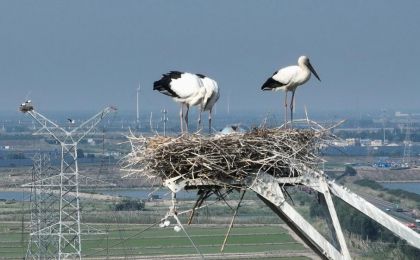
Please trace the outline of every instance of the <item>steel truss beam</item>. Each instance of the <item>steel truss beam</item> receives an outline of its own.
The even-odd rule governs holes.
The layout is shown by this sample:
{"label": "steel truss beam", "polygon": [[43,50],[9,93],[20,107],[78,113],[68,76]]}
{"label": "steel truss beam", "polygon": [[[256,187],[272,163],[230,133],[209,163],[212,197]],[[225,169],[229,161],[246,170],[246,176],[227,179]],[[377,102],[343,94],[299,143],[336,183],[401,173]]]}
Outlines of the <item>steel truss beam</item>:
{"label": "steel truss beam", "polygon": [[[249,189],[253,190],[264,203],[274,212],[316,253],[322,258],[327,259],[351,259],[351,258],[339,220],[337,216],[332,197],[333,195],[341,199],[359,211],[389,230],[396,235],[405,240],[412,246],[420,249],[420,235],[362,198],[342,186],[336,184],[332,181],[327,180],[323,172],[310,169],[306,166],[297,164],[293,166],[295,170],[302,174],[298,177],[284,177],[276,178],[263,172],[248,175],[251,176],[246,183],[242,185]],[[327,214],[327,222],[333,237],[332,243],[328,240],[320,233],[306,220],[286,201],[282,187],[286,185],[299,185],[308,187],[317,191],[321,196]],[[226,183],[199,178],[193,179],[185,179],[181,176],[164,181],[164,185],[169,188],[172,192],[177,192],[183,189],[217,186],[221,187],[234,185],[239,186],[237,183]]]}

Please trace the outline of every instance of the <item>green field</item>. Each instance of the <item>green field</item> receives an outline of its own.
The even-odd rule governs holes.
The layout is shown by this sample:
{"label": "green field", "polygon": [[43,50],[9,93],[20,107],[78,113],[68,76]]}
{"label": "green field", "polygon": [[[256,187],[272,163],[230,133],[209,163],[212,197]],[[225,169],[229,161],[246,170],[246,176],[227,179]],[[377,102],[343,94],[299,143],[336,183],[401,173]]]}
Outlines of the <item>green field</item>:
{"label": "green field", "polygon": [[[171,255],[199,256],[194,247],[184,232],[175,232],[172,226],[165,228],[160,228],[156,225],[150,228],[152,224],[158,222],[167,212],[170,201],[162,200],[147,202],[144,211],[114,211],[115,201],[101,201],[90,199],[84,199],[82,203],[83,207],[83,223],[91,222],[90,226],[104,231],[108,234],[82,236],[82,253],[84,258],[111,259],[118,257],[139,257]],[[250,193],[243,202],[240,212],[236,220],[224,250],[224,254],[248,254],[247,259],[251,258],[248,253],[268,254],[267,259],[276,259],[280,256],[286,256],[292,259],[304,259],[310,251],[297,242],[282,228],[282,224],[278,217],[265,207]],[[29,209],[29,202],[7,201],[0,201],[0,259],[21,259],[25,256],[28,247],[30,214]],[[209,207],[201,211],[194,218],[193,225],[185,227],[187,232],[202,254],[219,254],[232,216],[232,210],[222,202],[214,203],[210,202]],[[190,209],[195,201],[189,200],[179,201],[180,211]],[[228,201],[232,206],[236,204],[237,194],[233,194]],[[187,223],[188,214],[178,215],[182,223]],[[256,259],[261,259],[261,255],[255,255]]]}
{"label": "green field", "polygon": [[[83,236],[83,257],[96,257],[103,258],[117,256],[140,256],[198,254],[184,232],[175,232],[172,227],[164,228],[154,227],[147,229],[150,225],[103,225],[93,225],[93,227],[108,231],[106,235],[91,235]],[[297,242],[280,225],[267,225],[255,226],[241,225],[233,228],[223,253],[277,252],[307,253],[307,249]],[[20,259],[26,254],[29,234],[21,232],[21,223],[0,223],[0,259]],[[227,230],[227,226],[205,225],[186,226],[187,232],[202,254],[214,254],[219,253]],[[300,257],[292,259],[306,259]]]}

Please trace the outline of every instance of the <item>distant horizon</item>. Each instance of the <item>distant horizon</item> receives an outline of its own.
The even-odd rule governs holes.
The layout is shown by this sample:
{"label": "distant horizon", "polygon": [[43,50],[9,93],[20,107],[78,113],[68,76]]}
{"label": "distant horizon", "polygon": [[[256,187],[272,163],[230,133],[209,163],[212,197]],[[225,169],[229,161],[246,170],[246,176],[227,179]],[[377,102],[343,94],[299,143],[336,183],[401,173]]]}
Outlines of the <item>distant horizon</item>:
{"label": "distant horizon", "polygon": [[[332,109],[307,106],[295,106],[295,113],[304,113],[305,107],[309,113],[331,113],[349,114],[354,113],[381,113],[384,111],[388,112],[420,113],[420,108],[408,108],[398,107],[388,108],[384,107],[372,108],[336,108]],[[125,106],[121,109],[117,104],[97,104],[96,108],[94,107],[88,109],[86,108],[76,108],[76,105],[74,109],[56,108],[51,109],[47,104],[40,104],[35,101],[37,100],[31,100],[36,110],[51,113],[74,112],[80,113],[100,111],[102,109],[108,106],[112,106],[116,107],[118,111],[125,113],[136,113],[136,105],[134,101],[130,109]],[[240,107],[230,106],[230,113],[264,113],[276,111],[282,114],[284,111],[283,103],[279,102],[276,104],[278,105],[271,108],[259,108],[251,105],[246,107]],[[178,113],[180,109],[180,104],[172,101],[172,98],[167,98],[173,102],[171,102],[164,104],[160,107],[144,107],[141,103],[139,106],[139,112],[142,113],[156,112],[160,111],[164,108],[170,112]],[[223,104],[217,103],[214,110],[217,113],[228,114],[228,108]],[[12,113],[16,112],[21,113],[19,110],[20,102],[12,109],[0,109],[0,113]],[[200,110],[198,106],[190,106],[190,111]],[[287,112],[290,113],[289,107]],[[209,113],[207,111],[202,113]]]}
{"label": "distant horizon", "polygon": [[[352,118],[363,116],[379,116],[383,113],[383,109],[347,110],[343,109],[339,110],[309,109],[307,109],[309,117],[325,117],[349,116]],[[215,119],[219,116],[244,116],[248,115],[253,116],[259,115],[261,116],[273,114],[280,117],[284,116],[283,112],[284,112],[283,108],[275,110],[267,111],[249,109],[248,111],[237,109],[231,109],[230,114],[224,109],[217,109],[214,114]],[[94,114],[99,112],[107,106],[100,106],[96,109],[81,109],[65,110],[37,109],[38,112],[46,116],[50,115],[51,116],[63,115],[63,114],[79,116],[93,116]],[[412,109],[386,109],[386,115],[393,115],[397,112],[412,114],[420,114],[420,109],[416,110]],[[11,110],[0,110],[0,119],[6,116],[18,117],[24,114],[16,109],[15,111]],[[149,116],[151,111],[156,116],[161,114],[161,109],[147,109],[149,110],[141,109],[139,112],[140,117]],[[125,116],[136,117],[136,109],[117,109],[117,114],[121,114]],[[169,108],[165,107],[171,117],[179,117],[179,106]],[[191,107],[190,112],[191,116],[195,116],[198,112],[198,107]],[[295,115],[300,116],[304,116],[305,112],[301,110],[295,112]],[[207,119],[208,111],[202,113],[204,119]]]}
{"label": "distant horizon", "polygon": [[420,84],[418,58],[420,54],[420,1],[384,2],[379,0],[342,2],[330,0],[325,2],[307,1],[249,1],[235,0],[193,1],[189,0],[169,1],[160,0],[150,1],[56,1],[47,0],[38,2],[24,1],[0,1],[0,30],[2,37],[0,44],[0,111],[13,111],[26,99],[33,99],[41,111],[67,111],[72,110],[95,111],[108,104],[117,105],[123,112],[135,109],[136,89],[141,86],[141,109],[157,111],[163,107],[175,111],[177,106],[171,99],[153,90],[153,82],[170,70],[186,71],[208,75],[218,82],[220,89],[219,109],[225,110],[229,99],[232,110],[261,113],[280,110],[284,101],[282,93],[261,91],[261,85],[279,68],[296,64],[299,56],[307,55],[320,77],[321,83],[313,77],[296,91],[296,112],[301,113],[306,105],[311,114],[321,110],[333,115],[348,109],[360,112],[386,109],[390,110],[411,111],[419,108]]}

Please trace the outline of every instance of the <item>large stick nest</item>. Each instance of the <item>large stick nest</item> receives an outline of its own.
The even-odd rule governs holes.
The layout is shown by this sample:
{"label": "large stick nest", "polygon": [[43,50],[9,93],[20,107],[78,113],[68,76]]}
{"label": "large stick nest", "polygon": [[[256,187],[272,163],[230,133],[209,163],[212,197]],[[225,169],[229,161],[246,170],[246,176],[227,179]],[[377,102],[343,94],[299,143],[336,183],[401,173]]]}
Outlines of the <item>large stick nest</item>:
{"label": "large stick nest", "polygon": [[303,165],[313,169],[320,161],[317,152],[318,145],[330,137],[327,130],[301,129],[257,128],[243,134],[232,134],[220,136],[205,136],[197,134],[186,134],[176,137],[170,137],[156,136],[147,138],[142,136],[138,137],[131,134],[128,138],[132,146],[132,151],[124,160],[123,168],[133,173],[152,178],[168,179],[179,176],[189,179],[200,178],[224,182],[231,180],[241,183],[245,178],[262,171],[276,177],[292,177],[302,174],[298,169]]}

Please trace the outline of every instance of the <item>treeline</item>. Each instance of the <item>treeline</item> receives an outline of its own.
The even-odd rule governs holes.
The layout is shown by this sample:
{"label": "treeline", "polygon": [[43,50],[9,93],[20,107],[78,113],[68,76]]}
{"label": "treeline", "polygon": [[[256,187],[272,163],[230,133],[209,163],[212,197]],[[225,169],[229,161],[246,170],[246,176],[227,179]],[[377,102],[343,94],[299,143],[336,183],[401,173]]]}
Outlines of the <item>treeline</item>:
{"label": "treeline", "polygon": [[406,199],[413,200],[419,202],[419,207],[420,205],[420,195],[415,193],[410,192],[400,189],[388,189],[384,187],[380,184],[372,180],[366,179],[360,179],[362,180],[358,180],[354,181],[354,183],[360,186],[369,187],[369,188],[381,191],[385,191],[388,193],[398,197],[402,199]]}
{"label": "treeline", "polygon": [[[391,232],[383,227],[340,199],[334,198],[334,202],[339,220],[342,227],[350,233],[358,235],[362,238],[374,242],[384,243],[387,244],[386,250],[375,250],[371,252],[375,257],[375,259],[379,259],[384,256],[388,258],[391,251],[399,256],[396,258],[403,257],[400,259],[416,259],[420,254],[420,250],[408,245],[406,241],[397,237]],[[323,208],[317,201],[313,201],[310,206],[310,216],[313,218],[318,217],[325,218]]]}
{"label": "treeline", "polygon": [[375,181],[367,179],[362,179],[354,181],[354,184],[358,184],[356,185],[367,187],[376,190],[384,190],[384,187]]}

